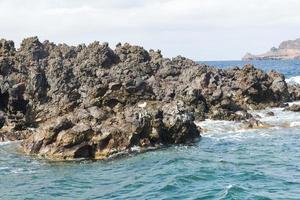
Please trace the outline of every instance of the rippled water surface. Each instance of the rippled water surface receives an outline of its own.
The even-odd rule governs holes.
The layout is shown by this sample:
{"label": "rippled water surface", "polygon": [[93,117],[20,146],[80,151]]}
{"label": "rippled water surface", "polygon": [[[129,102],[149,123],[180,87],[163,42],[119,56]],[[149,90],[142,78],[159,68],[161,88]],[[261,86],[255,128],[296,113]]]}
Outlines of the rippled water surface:
{"label": "rippled water surface", "polygon": [[[204,131],[202,139],[193,146],[175,146],[165,149],[145,153],[116,160],[101,162],[51,162],[23,155],[18,150],[18,143],[0,143],[0,199],[121,199],[232,199],[300,199],[300,113],[284,112],[280,109],[272,109],[276,116],[271,117],[266,115],[266,111],[258,111],[254,113],[262,116],[262,120],[270,125],[270,128],[249,130],[243,128],[242,124],[222,121],[212,121],[198,122]],[[300,73],[295,72],[293,76],[298,76]]]}
{"label": "rippled water surface", "polygon": [[267,60],[257,61],[253,60],[255,61],[205,61],[201,62],[201,61],[198,63],[202,63],[215,66],[222,68],[226,68],[234,66],[242,67],[246,64],[251,64],[258,68],[262,69],[267,72],[271,70],[275,70],[284,74],[288,78],[292,77],[293,76],[299,76],[300,74],[300,60]]}

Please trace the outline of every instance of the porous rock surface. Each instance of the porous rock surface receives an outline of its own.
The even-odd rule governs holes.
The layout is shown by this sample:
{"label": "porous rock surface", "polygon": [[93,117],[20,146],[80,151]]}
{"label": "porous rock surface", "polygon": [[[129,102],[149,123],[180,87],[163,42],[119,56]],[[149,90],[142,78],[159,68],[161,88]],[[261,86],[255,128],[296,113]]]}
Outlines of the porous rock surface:
{"label": "porous rock surface", "polygon": [[23,139],[22,144],[24,151],[30,154],[36,154],[53,159],[69,159],[80,158],[103,159],[121,152],[131,152],[133,147],[148,148],[154,148],[164,145],[189,143],[200,137],[200,128],[195,125],[194,121],[207,118],[229,120],[239,120],[252,119],[251,115],[246,112],[250,109],[259,109],[271,106],[278,106],[291,98],[288,88],[283,75],[273,71],[266,73],[255,68],[251,65],[247,65],[241,69],[233,68],[224,70],[200,64],[186,58],[179,56],[172,59],[163,58],[160,51],[147,51],[141,47],[128,44],[118,44],[114,50],[109,47],[107,43],[94,42],[88,45],[69,46],[65,44],[57,45],[48,41],[40,42],[37,37],[32,37],[23,40],[19,49],[15,49],[13,41],[0,40],[0,122],[0,140],[15,139]]}
{"label": "porous rock surface", "polygon": [[300,99],[300,84],[289,84],[288,86],[288,90],[290,94],[290,97],[292,101],[299,101]]}

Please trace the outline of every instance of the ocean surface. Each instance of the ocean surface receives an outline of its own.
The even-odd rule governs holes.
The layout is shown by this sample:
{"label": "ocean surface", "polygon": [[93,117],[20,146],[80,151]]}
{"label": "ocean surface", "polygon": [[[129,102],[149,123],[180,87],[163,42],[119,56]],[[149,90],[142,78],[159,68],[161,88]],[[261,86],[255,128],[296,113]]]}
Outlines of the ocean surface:
{"label": "ocean surface", "polygon": [[[192,146],[177,146],[127,157],[115,160],[93,162],[89,161],[73,162],[52,162],[24,155],[18,150],[18,143],[14,142],[0,143],[0,199],[11,199],[15,200],[32,199],[71,199],[161,199],[255,199],[259,200],[276,199],[288,200],[293,199],[300,199],[300,113],[284,112],[280,108],[272,109],[276,116],[266,116],[267,110],[253,112],[262,116],[262,121],[270,124],[270,128],[249,130],[243,128],[241,124],[235,122],[215,121],[209,120],[197,123],[206,130],[202,134],[202,139]],[[273,69],[284,73],[290,83],[300,81],[300,61],[255,61],[251,63],[266,71]],[[251,62],[233,61],[213,61],[204,63],[224,68],[232,66],[241,66]]]}

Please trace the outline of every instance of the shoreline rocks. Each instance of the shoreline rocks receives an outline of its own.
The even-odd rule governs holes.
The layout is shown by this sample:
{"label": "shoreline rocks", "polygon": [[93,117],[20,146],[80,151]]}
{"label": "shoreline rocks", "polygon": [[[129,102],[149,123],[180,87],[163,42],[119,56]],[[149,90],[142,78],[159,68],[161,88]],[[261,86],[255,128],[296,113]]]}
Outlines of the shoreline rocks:
{"label": "shoreline rocks", "polygon": [[[129,150],[137,146],[143,149],[156,147],[161,145],[176,144],[185,144],[192,143],[196,138],[200,137],[200,131],[193,122],[193,116],[184,109],[182,102],[173,102],[169,104],[163,104],[160,102],[148,102],[148,107],[142,108],[135,106],[125,108],[124,112],[118,112],[114,114],[106,114],[108,119],[103,119],[102,112],[107,112],[96,107],[91,109],[77,109],[74,112],[49,122],[36,130],[38,134],[34,134],[21,143],[25,151],[30,154],[38,154],[45,157],[59,159],[89,158],[94,159],[103,159],[120,152]],[[97,120],[103,120],[100,124]]]}
{"label": "shoreline rocks", "polygon": [[291,99],[292,101],[296,101],[300,100],[300,84],[291,84],[289,85],[288,86],[288,90],[290,94]]}
{"label": "shoreline rocks", "polygon": [[[195,125],[194,121],[200,121],[207,118],[239,121],[253,118],[246,110],[262,109],[268,107],[280,106],[283,102],[296,98],[291,93],[283,75],[274,71],[267,73],[255,68],[251,65],[247,65],[242,68],[220,69],[205,65],[201,65],[189,59],[179,56],[172,59],[164,58],[160,51],[147,51],[141,47],[128,44],[118,44],[114,50],[109,47],[107,43],[94,42],[88,45],[69,46],[65,44],[55,44],[48,41],[40,42],[37,37],[32,37],[23,40],[20,49],[15,49],[12,41],[0,40],[0,109],[3,113],[0,122],[4,122],[0,132],[0,137],[22,133],[22,147],[27,154],[35,154],[53,159],[74,159],[79,158],[104,159],[124,151],[129,151],[133,148],[152,149],[163,145],[178,144],[188,144],[200,137],[201,129]],[[11,126],[9,133],[3,130]]]}
{"label": "shoreline rocks", "polygon": [[300,112],[300,105],[296,104],[294,104],[284,109],[284,111],[291,111],[296,112]]}

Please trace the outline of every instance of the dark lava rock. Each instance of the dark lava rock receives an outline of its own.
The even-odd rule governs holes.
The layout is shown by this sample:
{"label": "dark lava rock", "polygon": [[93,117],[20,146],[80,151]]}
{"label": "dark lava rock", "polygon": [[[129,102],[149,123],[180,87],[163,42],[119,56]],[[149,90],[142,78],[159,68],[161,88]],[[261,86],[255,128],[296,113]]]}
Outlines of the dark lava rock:
{"label": "dark lava rock", "polygon": [[103,159],[121,152],[130,151],[132,147],[138,146],[142,148],[157,147],[161,144],[175,144],[190,143],[200,136],[200,131],[193,122],[193,116],[186,111],[183,102],[174,102],[167,104],[160,102],[144,102],[143,104],[125,108],[124,112],[119,112],[104,120],[99,123],[95,117],[95,111],[78,110],[61,118],[56,119],[54,122],[50,121],[42,127],[36,130],[36,134],[34,134],[22,143],[26,152],[31,153],[37,153],[42,156],[57,159],[67,159],[82,158]]}
{"label": "dark lava rock", "polygon": [[300,84],[290,84],[292,85],[288,85],[288,90],[290,94],[291,98],[291,100],[296,101],[300,100]]}
{"label": "dark lava rock", "polygon": [[234,112],[234,111],[229,110],[225,109],[215,108],[217,109],[214,109],[208,114],[209,118],[217,120],[235,121],[240,121],[245,120],[253,117],[252,116],[252,115],[248,113],[249,112],[243,110]]}
{"label": "dark lava rock", "polygon": [[29,130],[23,131],[2,131],[1,129],[0,134],[0,142],[12,141],[21,140],[27,139],[32,133],[33,132]]}
{"label": "dark lava rock", "polygon": [[[230,120],[245,120],[252,117],[246,110],[260,109],[277,106],[288,100],[298,98],[294,90],[287,86],[283,75],[273,71],[267,74],[251,65],[247,65],[241,69],[237,68],[221,69],[199,64],[189,59],[179,56],[172,59],[163,58],[160,51],[147,51],[141,47],[128,44],[118,44],[114,50],[106,43],[94,42],[88,45],[69,46],[65,44],[57,45],[48,41],[40,42],[37,37],[32,37],[23,40],[19,49],[15,49],[13,41],[0,40],[0,110],[4,112],[5,122],[0,117],[1,132],[13,139],[27,138],[22,143],[24,150],[29,153],[41,155],[51,158],[65,159],[84,158],[101,159],[123,152],[130,152],[133,147],[148,148],[171,144],[182,144],[189,143],[199,137],[199,130],[193,121],[208,118]],[[9,132],[4,132],[10,127]]]}
{"label": "dark lava rock", "polygon": [[266,116],[275,116],[275,113],[271,111],[270,111],[266,113]]}
{"label": "dark lava rock", "polygon": [[296,112],[300,112],[300,105],[296,104],[294,104],[284,109],[284,111],[291,111]]}
{"label": "dark lava rock", "polygon": [[6,120],[3,112],[0,111],[0,130],[5,124]]}
{"label": "dark lava rock", "polygon": [[250,118],[250,119],[243,122],[244,127],[247,128],[264,128],[269,127],[269,125],[262,122],[261,121],[254,118]]}

